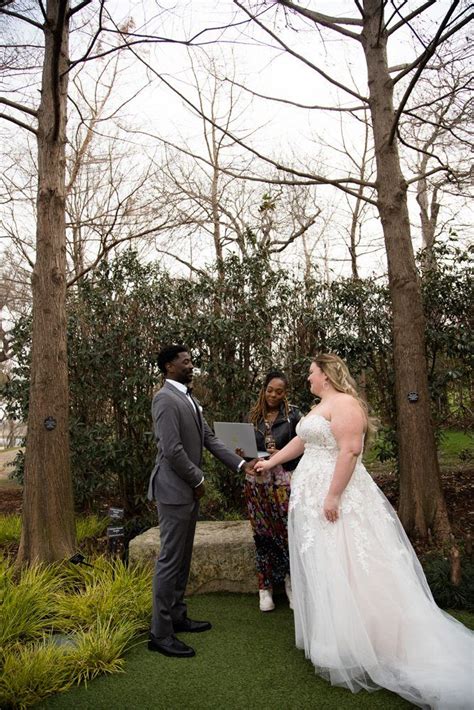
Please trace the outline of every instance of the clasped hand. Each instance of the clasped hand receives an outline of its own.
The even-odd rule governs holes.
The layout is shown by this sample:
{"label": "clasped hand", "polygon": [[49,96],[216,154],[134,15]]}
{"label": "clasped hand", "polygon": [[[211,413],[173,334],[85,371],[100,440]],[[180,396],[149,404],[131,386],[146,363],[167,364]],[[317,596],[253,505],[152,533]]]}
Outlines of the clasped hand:
{"label": "clasped hand", "polygon": [[[242,470],[245,474],[250,475],[254,475],[257,471],[257,464],[263,460],[255,458],[245,463],[242,467]],[[236,453],[244,458],[246,453],[241,449],[237,448]]]}
{"label": "clasped hand", "polygon": [[257,459],[255,464],[254,467],[254,472],[259,474],[269,470],[274,466],[270,463],[270,459]]}

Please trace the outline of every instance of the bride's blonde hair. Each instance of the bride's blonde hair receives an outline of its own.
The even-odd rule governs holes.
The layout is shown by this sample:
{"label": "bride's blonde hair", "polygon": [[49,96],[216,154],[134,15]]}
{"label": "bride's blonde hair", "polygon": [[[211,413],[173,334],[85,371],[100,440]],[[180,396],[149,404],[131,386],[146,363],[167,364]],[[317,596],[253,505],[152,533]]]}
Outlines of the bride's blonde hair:
{"label": "bride's blonde hair", "polygon": [[321,370],[325,374],[335,390],[348,394],[356,399],[364,413],[367,424],[367,430],[365,440],[364,449],[377,431],[377,420],[369,415],[368,407],[366,402],[361,396],[358,391],[357,385],[346,364],[339,356],[331,353],[321,353],[314,356],[313,361]]}

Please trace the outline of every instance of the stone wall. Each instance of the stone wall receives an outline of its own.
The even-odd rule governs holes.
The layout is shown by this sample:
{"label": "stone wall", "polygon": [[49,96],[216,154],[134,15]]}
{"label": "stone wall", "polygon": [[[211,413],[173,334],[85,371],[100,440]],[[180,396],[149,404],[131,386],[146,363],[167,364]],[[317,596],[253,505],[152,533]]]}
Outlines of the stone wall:
{"label": "stone wall", "polygon": [[[192,563],[187,590],[187,594],[204,593],[216,591],[241,592],[257,592],[257,581],[255,567],[255,551],[250,523],[246,521],[206,521],[197,523]],[[159,527],[154,527],[131,540],[129,546],[129,561],[155,560],[160,548]]]}

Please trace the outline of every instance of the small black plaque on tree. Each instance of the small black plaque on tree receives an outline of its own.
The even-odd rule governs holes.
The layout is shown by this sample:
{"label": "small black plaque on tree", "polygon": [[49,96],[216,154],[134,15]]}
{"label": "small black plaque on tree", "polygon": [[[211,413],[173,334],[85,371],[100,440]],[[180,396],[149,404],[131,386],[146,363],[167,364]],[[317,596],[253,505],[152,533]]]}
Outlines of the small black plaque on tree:
{"label": "small black plaque on tree", "polygon": [[51,416],[48,416],[44,421],[44,426],[46,430],[51,431],[55,429],[57,425],[57,422],[55,418]]}
{"label": "small black plaque on tree", "polygon": [[415,403],[419,400],[419,396],[417,392],[413,391],[412,391],[408,393],[407,397],[409,402],[411,403]]}

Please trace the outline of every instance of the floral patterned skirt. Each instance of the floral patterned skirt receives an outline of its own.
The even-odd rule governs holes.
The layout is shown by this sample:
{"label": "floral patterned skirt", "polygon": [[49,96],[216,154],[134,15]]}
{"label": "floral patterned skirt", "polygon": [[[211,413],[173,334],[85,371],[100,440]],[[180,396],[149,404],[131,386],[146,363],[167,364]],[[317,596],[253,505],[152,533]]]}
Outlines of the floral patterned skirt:
{"label": "floral patterned skirt", "polygon": [[279,465],[259,476],[247,475],[244,487],[244,494],[253,533],[256,551],[256,565],[259,589],[271,589],[275,585],[283,583],[285,576],[289,574],[288,532],[287,527],[291,474]]}

